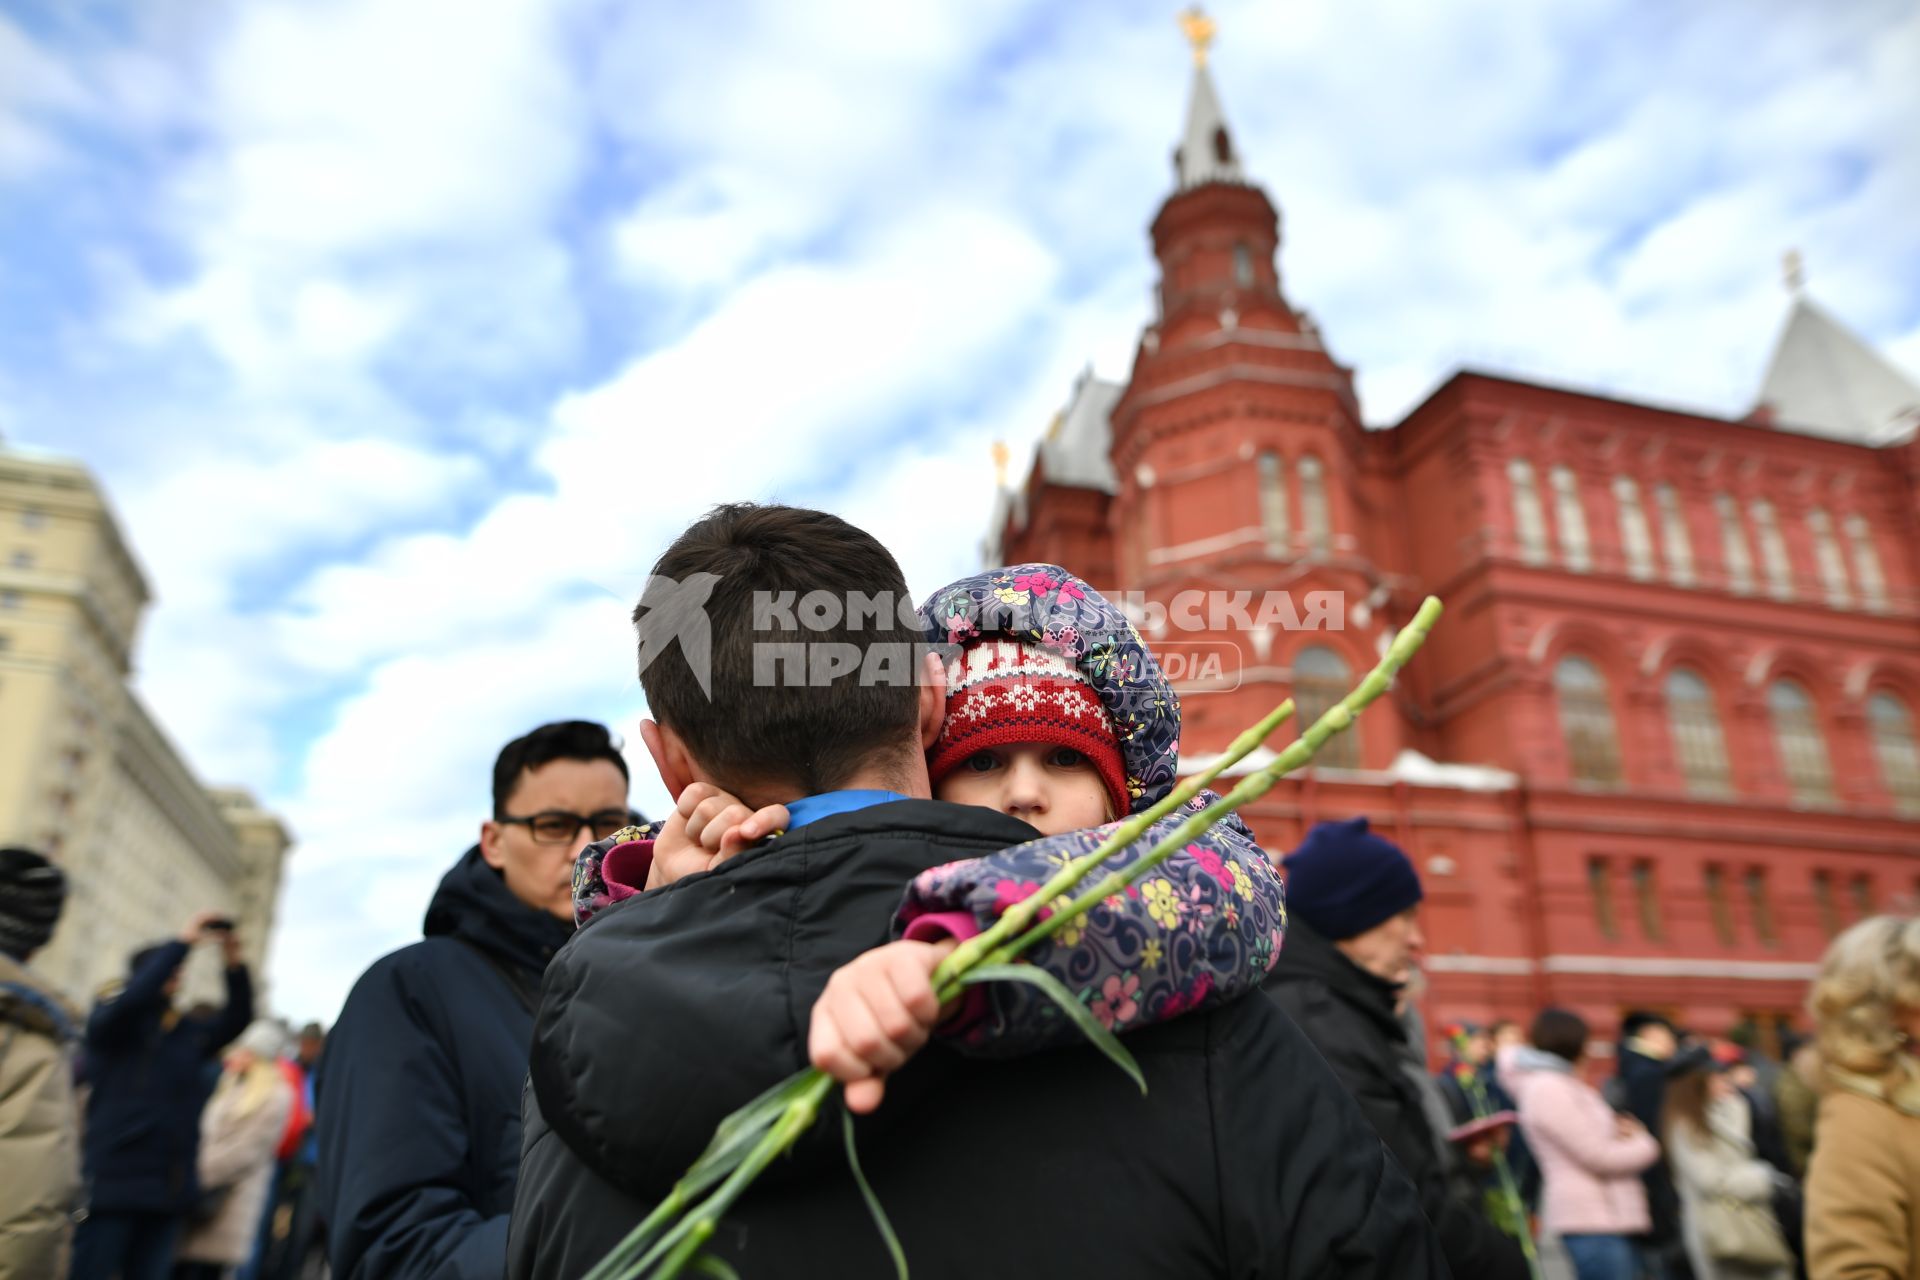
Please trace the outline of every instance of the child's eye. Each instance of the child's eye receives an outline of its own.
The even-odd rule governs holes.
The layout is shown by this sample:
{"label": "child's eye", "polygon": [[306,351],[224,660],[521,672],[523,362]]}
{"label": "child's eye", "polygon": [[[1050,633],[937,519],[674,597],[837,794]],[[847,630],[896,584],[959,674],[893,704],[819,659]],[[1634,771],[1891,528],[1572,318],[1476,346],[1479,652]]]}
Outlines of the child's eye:
{"label": "child's eye", "polygon": [[988,772],[998,767],[999,761],[991,752],[983,751],[973,755],[966,760],[963,767],[970,771],[978,773]]}
{"label": "child's eye", "polygon": [[1060,768],[1075,768],[1087,763],[1087,757],[1082,753],[1072,748],[1060,747],[1052,752],[1049,762],[1054,766]]}

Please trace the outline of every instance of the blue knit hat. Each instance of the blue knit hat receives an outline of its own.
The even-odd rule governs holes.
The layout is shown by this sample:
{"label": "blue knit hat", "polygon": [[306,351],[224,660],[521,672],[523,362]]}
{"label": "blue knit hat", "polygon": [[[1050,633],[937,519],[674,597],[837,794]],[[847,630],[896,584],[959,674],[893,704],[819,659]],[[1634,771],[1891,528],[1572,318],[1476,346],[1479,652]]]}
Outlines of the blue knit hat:
{"label": "blue knit hat", "polygon": [[1413,864],[1398,846],[1369,830],[1367,817],[1359,817],[1343,822],[1323,822],[1311,828],[1299,848],[1283,859],[1288,911],[1328,940],[1339,941],[1359,935],[1422,901],[1423,889]]}

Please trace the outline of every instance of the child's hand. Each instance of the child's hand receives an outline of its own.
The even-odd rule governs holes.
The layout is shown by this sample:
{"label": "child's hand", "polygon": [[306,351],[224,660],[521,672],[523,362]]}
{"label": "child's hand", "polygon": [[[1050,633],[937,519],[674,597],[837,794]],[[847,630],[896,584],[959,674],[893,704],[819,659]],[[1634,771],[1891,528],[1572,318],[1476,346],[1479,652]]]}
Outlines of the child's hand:
{"label": "child's hand", "polygon": [[649,890],[712,867],[789,824],[789,813],[784,805],[771,805],[752,812],[736,798],[708,783],[692,783],[683,789],[672,812],[655,838],[652,860],[645,887]]}
{"label": "child's hand", "polygon": [[926,1040],[948,1011],[941,1008],[930,980],[937,965],[959,944],[950,938],[937,942],[899,941],[870,950],[834,972],[812,1012],[808,1044],[812,1065],[845,1084],[845,1104],[855,1115],[872,1112],[882,1100],[885,1074],[899,1069]]}

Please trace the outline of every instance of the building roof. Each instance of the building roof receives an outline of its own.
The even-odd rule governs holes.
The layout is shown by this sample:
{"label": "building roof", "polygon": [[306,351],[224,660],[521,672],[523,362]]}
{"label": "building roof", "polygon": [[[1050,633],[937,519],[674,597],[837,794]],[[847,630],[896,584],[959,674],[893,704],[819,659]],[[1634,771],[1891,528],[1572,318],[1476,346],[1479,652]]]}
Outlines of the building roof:
{"label": "building roof", "polygon": [[1184,190],[1214,182],[1242,183],[1245,179],[1206,62],[1196,59],[1183,141],[1175,152],[1176,188]]}
{"label": "building roof", "polygon": [[1768,367],[1759,397],[1761,406],[1771,411],[1773,426],[1786,430],[1867,445],[1885,444],[1910,432],[1920,420],[1920,385],[1803,293],[1797,296]]}
{"label": "building roof", "polygon": [[1049,483],[1100,490],[1110,494],[1118,490],[1118,481],[1111,462],[1111,413],[1125,389],[1124,384],[1100,379],[1089,368],[1077,379],[1069,405],[1040,442],[1038,457]]}

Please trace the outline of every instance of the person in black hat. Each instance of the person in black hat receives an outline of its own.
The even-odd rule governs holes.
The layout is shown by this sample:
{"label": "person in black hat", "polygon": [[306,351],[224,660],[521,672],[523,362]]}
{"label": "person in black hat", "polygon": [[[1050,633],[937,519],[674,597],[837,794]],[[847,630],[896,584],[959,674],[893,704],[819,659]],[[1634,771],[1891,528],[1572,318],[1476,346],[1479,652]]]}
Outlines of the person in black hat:
{"label": "person in black hat", "polygon": [[1422,1207],[1438,1233],[1450,1270],[1457,1276],[1522,1278],[1529,1274],[1520,1244],[1494,1227],[1465,1194],[1444,1153],[1444,1134],[1435,1134],[1418,1087],[1398,1065],[1408,1050],[1404,1024],[1396,1014],[1396,1002],[1415,972],[1425,940],[1416,914],[1424,893],[1414,865],[1396,845],[1370,830],[1366,817],[1317,824],[1284,863],[1290,924],[1286,944],[1264,987],[1269,995],[1301,1028],[1340,1078],[1419,1191]]}
{"label": "person in black hat", "polygon": [[68,893],[65,875],[42,855],[23,847],[0,847],[0,1098],[6,1101],[0,1109],[0,1276],[65,1276],[73,1231],[71,1214],[81,1198],[78,1115],[73,1094],[71,1060],[78,1041],[79,1015],[52,985],[26,968],[26,961],[50,940]]}

